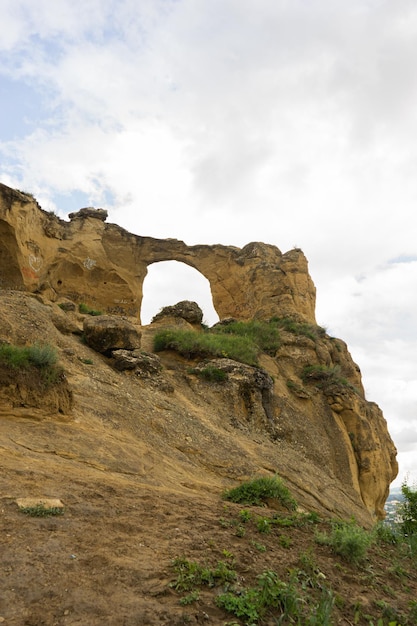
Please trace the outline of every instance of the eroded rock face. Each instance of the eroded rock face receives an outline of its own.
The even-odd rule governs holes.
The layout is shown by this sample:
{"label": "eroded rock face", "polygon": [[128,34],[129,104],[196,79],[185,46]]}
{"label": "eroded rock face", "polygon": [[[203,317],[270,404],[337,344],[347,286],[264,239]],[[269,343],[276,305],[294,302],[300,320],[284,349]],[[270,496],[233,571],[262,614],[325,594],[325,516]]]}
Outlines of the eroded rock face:
{"label": "eroded rock face", "polygon": [[[221,320],[267,319],[274,316],[289,317],[315,325],[315,292],[303,253],[296,249],[283,254],[274,246],[253,242],[241,249],[228,246],[189,246],[178,240],[161,240],[133,235],[115,225],[105,223],[105,211],[88,208],[73,214],[69,223],[41,210],[32,197],[0,184],[0,288],[42,294],[44,302],[81,303],[106,311],[107,316],[85,318],[84,331],[88,344],[97,351],[114,357],[115,368],[141,383],[159,381],[155,389],[172,392],[174,387],[155,356],[141,352],[141,334],[136,325],[124,320],[122,315],[140,317],[143,283],[149,264],[166,260],[182,261],[201,272],[210,282],[214,306]],[[397,474],[396,451],[380,409],[365,399],[360,372],[343,342],[318,332],[313,338],[282,330],[281,344],[275,355],[262,355],[260,369],[221,359],[210,364],[228,374],[228,384],[212,393],[223,394],[216,414],[224,410],[225,421],[233,418],[235,428],[270,434],[277,458],[272,465],[289,479],[303,466],[303,474],[297,478],[299,490],[327,511],[348,511],[341,504],[344,499],[358,510],[363,505],[366,519],[382,517],[390,483]],[[167,308],[146,332],[152,334],[167,323],[193,330],[201,323],[199,307],[190,302]],[[79,333],[77,320],[66,320],[64,310],[51,311],[52,324],[63,337]],[[289,469],[288,460],[280,467],[280,444],[283,450],[294,449],[297,470]],[[305,366],[329,367],[326,376],[305,375]],[[24,323],[16,328],[16,338],[25,343],[27,339]],[[37,305],[33,297],[19,313],[23,321],[28,307]],[[210,409],[210,398],[204,397],[203,409],[197,408],[206,415]],[[9,333],[6,317],[1,330],[6,338]],[[195,400],[190,397],[187,407]]]}
{"label": "eroded rock face", "polygon": [[53,301],[66,298],[112,313],[139,317],[143,293],[143,284],[149,264],[175,259],[194,268],[207,278],[210,284],[214,307],[221,319],[229,317],[244,319],[291,315],[315,322],[315,289],[308,272],[307,261],[303,253],[295,249],[284,254],[275,246],[262,243],[250,243],[241,249],[232,246],[214,245],[187,246],[184,242],[173,239],[162,240],[134,235],[115,225],[105,223],[106,211],[86,208],[72,214],[69,223],[42,210],[33,197],[0,184],[0,287],[41,293]]}

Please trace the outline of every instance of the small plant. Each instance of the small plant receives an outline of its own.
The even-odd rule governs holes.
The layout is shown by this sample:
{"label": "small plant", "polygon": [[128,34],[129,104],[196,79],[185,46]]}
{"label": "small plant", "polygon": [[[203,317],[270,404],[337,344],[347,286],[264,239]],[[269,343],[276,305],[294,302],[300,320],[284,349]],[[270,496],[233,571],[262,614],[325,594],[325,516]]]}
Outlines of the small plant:
{"label": "small plant", "polygon": [[298,335],[305,336],[316,342],[319,337],[323,337],[326,333],[325,329],[319,326],[312,325],[304,322],[299,322],[291,318],[275,318],[277,317],[271,319],[271,322],[275,321],[275,322],[279,327],[288,332]]}
{"label": "small plant", "polygon": [[221,527],[226,528],[230,528],[228,527],[232,526],[232,523],[224,518],[225,517],[220,517],[219,519],[219,523]]}
{"label": "small plant", "polygon": [[179,602],[181,606],[186,606],[191,604],[199,600],[200,595],[198,590],[194,590],[185,596],[181,598]]}
{"label": "small plant", "polygon": [[400,538],[398,532],[391,526],[384,522],[380,522],[376,524],[374,530],[374,534],[377,542],[385,544],[389,544],[394,545],[398,543]]}
{"label": "small plant", "polygon": [[243,525],[242,524],[238,524],[236,527],[235,535],[241,538],[245,536],[246,532],[246,531]]}
{"label": "small plant", "polygon": [[257,582],[256,586],[245,590],[239,590],[239,595],[229,591],[216,597],[216,605],[232,613],[243,620],[245,624],[250,625],[255,624],[275,608],[285,617],[296,617],[300,615],[300,600],[293,586],[280,580],[274,571],[265,571],[257,577]]}
{"label": "small plant", "polygon": [[314,607],[307,619],[303,623],[307,626],[333,626],[332,614],[335,603],[335,599],[332,591],[324,587],[323,587],[320,599],[316,607]]}
{"label": "small plant", "polygon": [[239,513],[239,517],[241,522],[246,523],[250,520],[252,516],[250,511],[246,509],[242,509]]}
{"label": "small plant", "polygon": [[223,549],[222,553],[224,557],[232,560],[233,561],[234,561],[234,557],[233,553],[226,549]]}
{"label": "small plant", "polygon": [[305,366],[301,376],[304,383],[314,382],[318,387],[324,387],[333,384],[354,388],[345,378],[341,376],[341,370],[339,365],[330,366],[314,364]]}
{"label": "small plant", "polygon": [[373,534],[364,530],[364,529],[352,522],[334,522],[330,535],[326,533],[316,533],[316,539],[317,543],[330,546],[334,552],[350,563],[357,564],[366,558],[367,551],[374,539]]}
{"label": "small plant", "polygon": [[60,507],[46,507],[42,504],[32,506],[22,507],[18,510],[24,514],[33,517],[41,517],[56,516],[63,515],[64,509]]}
{"label": "small plant", "polygon": [[259,517],[256,523],[257,528],[260,533],[270,533],[271,531],[271,523],[270,519],[262,517]]}
{"label": "small plant", "polygon": [[22,194],[33,200],[37,200],[36,199],[33,193],[18,189],[15,191],[17,191]]}
{"label": "small plant", "polygon": [[213,568],[207,567],[181,557],[177,557],[173,562],[174,569],[177,574],[177,579],[170,586],[179,591],[190,591],[199,586],[206,585],[212,587],[218,584],[222,584],[232,582],[236,579],[236,572],[230,568],[227,564],[221,561]]}
{"label": "small plant", "polygon": [[193,370],[198,376],[209,382],[214,382],[221,383],[226,381],[228,377],[227,373],[221,369],[212,366],[208,366],[204,368],[199,370]]}
{"label": "small plant", "polygon": [[410,611],[409,615],[411,619],[413,619],[417,624],[417,600],[411,600],[409,603],[409,607]]}
{"label": "small plant", "polygon": [[255,549],[259,551],[260,552],[266,552],[267,549],[266,546],[254,540],[252,540],[251,543]]}
{"label": "small plant", "polygon": [[223,495],[224,499],[238,503],[252,505],[263,505],[270,499],[277,499],[283,506],[289,510],[294,510],[298,507],[295,500],[281,478],[277,476],[269,477],[264,477],[256,478],[246,482],[235,488],[225,491]]}
{"label": "small plant", "polygon": [[101,310],[95,310],[89,307],[84,303],[80,303],[79,306],[79,313],[84,314],[92,316],[99,316],[104,314]]}
{"label": "small plant", "polygon": [[279,539],[278,539],[280,546],[287,549],[291,547],[292,545],[292,538],[286,535],[280,535]]}

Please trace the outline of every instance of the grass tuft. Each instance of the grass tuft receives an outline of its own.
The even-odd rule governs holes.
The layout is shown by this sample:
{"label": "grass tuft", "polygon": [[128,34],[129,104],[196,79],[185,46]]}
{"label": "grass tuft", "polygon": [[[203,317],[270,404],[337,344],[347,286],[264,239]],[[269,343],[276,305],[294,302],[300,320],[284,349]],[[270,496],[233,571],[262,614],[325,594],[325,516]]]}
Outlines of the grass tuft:
{"label": "grass tuft", "polygon": [[296,510],[297,504],[295,500],[281,478],[277,476],[272,477],[259,477],[246,482],[237,487],[224,492],[223,498],[233,502],[250,505],[262,505],[266,503],[268,499],[277,499],[283,506],[289,510]]}
{"label": "grass tuft", "polygon": [[89,307],[84,303],[80,303],[79,306],[79,311],[80,313],[92,316],[99,316],[104,314],[101,310],[96,310]]}
{"label": "grass tuft", "polygon": [[197,358],[211,358],[218,357],[229,358],[252,366],[257,365],[259,349],[249,338],[241,336],[227,335],[216,333],[165,329],[155,334],[154,341],[154,348],[155,352],[166,350],[174,350],[186,358],[190,359]]}
{"label": "grass tuft", "polygon": [[353,522],[347,522],[334,522],[330,534],[326,533],[316,533],[316,539],[317,543],[330,546],[335,553],[339,555],[348,562],[356,565],[362,562],[366,557],[368,549],[374,541],[374,537],[373,533],[367,531]]}

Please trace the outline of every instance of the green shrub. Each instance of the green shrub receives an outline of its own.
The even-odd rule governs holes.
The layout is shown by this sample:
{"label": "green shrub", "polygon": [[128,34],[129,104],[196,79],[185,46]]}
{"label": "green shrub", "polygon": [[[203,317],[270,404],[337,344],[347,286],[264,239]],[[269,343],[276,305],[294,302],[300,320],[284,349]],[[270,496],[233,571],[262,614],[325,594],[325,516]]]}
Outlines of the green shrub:
{"label": "green shrub", "polygon": [[401,531],[406,537],[417,536],[417,489],[414,489],[408,486],[406,482],[404,481],[401,487],[403,497],[403,501],[398,509],[402,519],[400,526]]}
{"label": "green shrub", "polygon": [[368,549],[374,540],[373,535],[356,524],[351,522],[335,522],[332,526],[331,534],[323,533],[316,533],[316,541],[321,544],[330,546],[334,552],[350,563],[357,564],[365,559]]}
{"label": "green shrub", "polygon": [[205,380],[209,382],[216,382],[220,383],[225,381],[228,377],[225,371],[212,366],[208,366],[200,370],[194,370],[197,375]]}
{"label": "green shrub", "polygon": [[223,357],[232,359],[250,365],[257,365],[258,348],[248,337],[229,335],[225,335],[217,333],[165,329],[155,334],[154,339],[154,350],[157,352],[164,350],[174,350],[186,358],[206,358]]}
{"label": "green shrub", "polygon": [[194,590],[182,598],[180,600],[180,605],[185,606],[189,605],[199,600],[200,595],[198,590]]}
{"label": "green shrub", "polygon": [[32,365],[39,368],[51,368],[57,363],[57,353],[56,349],[48,344],[43,344],[37,343],[29,346],[17,346],[9,344],[0,344],[0,360],[3,364],[13,368],[26,368]]}
{"label": "green shrub", "polygon": [[268,534],[271,532],[271,521],[269,518],[263,517],[259,517],[257,520],[256,524],[258,531],[258,532]]}
{"label": "green shrub", "polygon": [[291,318],[286,317],[282,318],[275,317],[270,320],[274,323],[279,327],[288,332],[298,335],[305,336],[315,341],[326,334],[326,330],[322,327],[310,324],[303,322],[299,322]]}
{"label": "green shrub", "polygon": [[29,366],[28,348],[4,343],[5,344],[0,344],[0,361],[2,364],[12,368],[16,368],[17,369],[27,367]]}
{"label": "green shrub", "polygon": [[223,495],[224,499],[238,503],[252,505],[263,505],[268,499],[272,498],[276,499],[285,507],[289,510],[294,510],[298,507],[296,502],[280,477],[275,476],[273,477],[259,477],[246,482],[235,488],[225,491]]}
{"label": "green shrub", "polygon": [[376,539],[379,543],[396,545],[400,538],[398,532],[390,525],[384,522],[378,522],[374,528],[374,534]]}
{"label": "green shrub", "polygon": [[84,303],[80,303],[79,306],[79,312],[83,314],[86,314],[92,316],[99,316],[103,314],[104,313],[100,310],[95,310],[89,307]]}
{"label": "green shrub", "polygon": [[224,324],[219,324],[214,327],[212,331],[221,334],[230,334],[247,338],[257,346],[261,351],[274,356],[280,345],[280,338],[278,329],[276,323],[259,320],[252,320],[247,322],[239,321],[234,321]]}
{"label": "green shrub", "polygon": [[283,616],[290,618],[300,616],[301,612],[300,609],[301,602],[293,586],[280,580],[274,571],[265,571],[257,577],[257,582],[256,586],[245,590],[240,590],[238,595],[232,592],[227,592],[216,597],[216,605],[232,613],[236,616],[243,619],[245,624],[250,625],[255,624],[273,609],[278,609]]}
{"label": "green shrub", "polygon": [[28,347],[28,356],[29,362],[37,367],[42,368],[50,368],[56,365],[58,358],[56,349],[52,346],[48,344],[40,344],[36,343]]}
{"label": "green shrub", "polygon": [[222,584],[232,582],[236,579],[236,572],[228,567],[227,563],[220,561],[213,569],[207,566],[203,566],[196,562],[178,556],[173,562],[174,569],[177,574],[177,578],[170,586],[179,591],[191,591],[196,587],[206,585],[212,587],[218,584]]}
{"label": "green shrub", "polygon": [[353,385],[345,378],[341,376],[341,369],[339,365],[330,366],[315,364],[305,366],[302,372],[301,377],[304,383],[314,383],[319,387],[324,388],[330,385],[339,385],[355,389]]}
{"label": "green shrub", "polygon": [[48,344],[43,344],[38,343],[28,346],[18,346],[7,344],[0,344],[0,364],[7,370],[15,370],[18,377],[26,384],[33,387],[40,384],[46,387],[55,383],[61,379],[63,375],[63,371],[61,367],[57,366],[57,353],[56,349]]}

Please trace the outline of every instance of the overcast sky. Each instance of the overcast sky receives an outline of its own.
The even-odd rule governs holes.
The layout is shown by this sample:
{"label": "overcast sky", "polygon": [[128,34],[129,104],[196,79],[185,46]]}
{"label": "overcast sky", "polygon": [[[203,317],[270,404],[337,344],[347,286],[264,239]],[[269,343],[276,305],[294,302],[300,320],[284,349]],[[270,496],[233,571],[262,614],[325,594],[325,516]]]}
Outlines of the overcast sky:
{"label": "overcast sky", "polygon": [[[362,371],[367,398],[380,404],[399,452],[400,473],[397,485],[407,476],[410,483],[417,481],[417,10],[414,0],[137,0],[0,0],[0,182],[33,193],[44,209],[56,211],[61,217],[86,205],[107,208],[111,221],[138,235],[182,239],[188,244],[213,243],[241,246],[254,240],[274,244],[284,252],[296,246],[305,252],[317,291],[317,320],[333,335],[344,339]],[[216,321],[205,279],[182,264],[171,262],[151,266],[146,280],[142,319],[146,323],[161,307],[185,299],[198,301],[209,324]]]}

